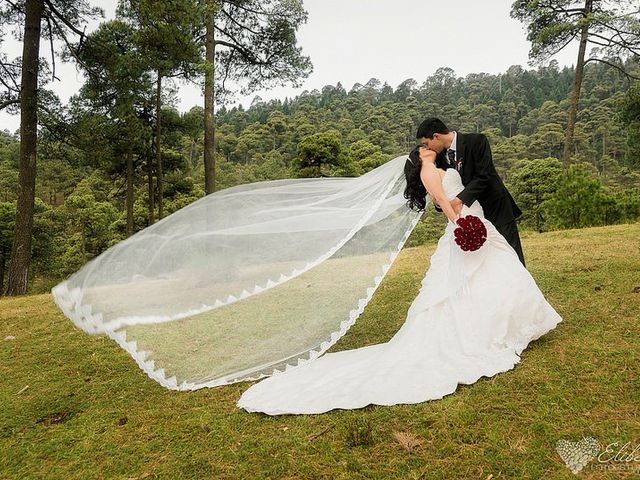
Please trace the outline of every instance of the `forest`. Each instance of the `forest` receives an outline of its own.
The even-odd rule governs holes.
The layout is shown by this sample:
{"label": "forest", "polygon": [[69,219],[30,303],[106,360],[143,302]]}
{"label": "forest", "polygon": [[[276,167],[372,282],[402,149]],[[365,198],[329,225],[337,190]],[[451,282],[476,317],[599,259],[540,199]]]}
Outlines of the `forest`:
{"label": "forest", "polygon": [[[183,10],[167,11],[145,0],[121,1],[117,19],[106,22],[85,38],[81,48],[69,48],[86,75],[86,83],[65,105],[47,88],[39,89],[37,143],[33,132],[22,153],[20,132],[0,131],[0,288],[3,292],[16,233],[31,230],[30,260],[14,270],[20,274],[28,264],[30,288],[42,292],[115,244],[207,194],[240,184],[283,178],[360,175],[413,148],[417,125],[427,116],[438,116],[453,130],[484,133],[489,139],[496,169],[524,212],[518,223],[521,230],[543,231],[634,222],[640,219],[640,65],[636,54],[618,64],[605,60],[561,69],[555,59],[535,67],[512,66],[500,74],[474,73],[462,77],[446,66],[423,78],[405,80],[395,88],[375,77],[346,89],[339,82],[289,98],[264,101],[257,95],[248,109],[233,105],[233,94],[224,81],[246,77],[247,64],[268,65],[259,77],[245,78],[249,92],[278,80],[296,83],[310,73],[310,61],[295,48],[295,30],[307,17],[299,1],[297,10],[283,12],[278,0],[261,4],[279,21],[265,21],[230,0],[210,17],[196,11],[208,2],[176,2]],[[192,78],[205,75],[205,105],[178,112],[174,77]],[[215,94],[202,62],[201,42],[210,32],[200,19],[212,18],[217,37]],[[408,243],[414,245],[438,239],[445,219],[429,207]],[[20,181],[20,165],[28,173],[28,148],[37,149],[36,169]],[[20,114],[19,101],[8,92],[1,105],[13,114]],[[581,80],[574,123],[571,117],[576,77]],[[32,217],[28,213],[28,181],[35,182]],[[260,57],[259,46],[272,51],[268,60]],[[215,125],[212,105],[206,98],[216,98]],[[19,215],[20,191],[26,206]],[[567,143],[567,125],[571,125],[571,143]],[[45,61],[41,77],[51,72]],[[158,22],[158,18],[173,18],[173,22]],[[9,72],[12,65],[0,57]],[[239,50],[241,61],[232,55]]]}

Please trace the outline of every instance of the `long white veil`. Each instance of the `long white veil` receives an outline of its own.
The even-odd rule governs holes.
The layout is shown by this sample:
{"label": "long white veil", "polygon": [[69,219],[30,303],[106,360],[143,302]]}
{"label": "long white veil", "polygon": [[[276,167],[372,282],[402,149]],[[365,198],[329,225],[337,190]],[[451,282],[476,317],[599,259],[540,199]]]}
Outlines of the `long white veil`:
{"label": "long white veil", "polygon": [[205,196],[103,252],[51,290],[56,304],[75,325],[90,334],[106,334],[124,348],[150,377],[169,389],[189,390],[263,378],[315,359],[333,345],[358,318],[423,213],[406,207],[404,170],[407,155],[397,157],[359,177],[332,177],[273,180],[235,186]]}

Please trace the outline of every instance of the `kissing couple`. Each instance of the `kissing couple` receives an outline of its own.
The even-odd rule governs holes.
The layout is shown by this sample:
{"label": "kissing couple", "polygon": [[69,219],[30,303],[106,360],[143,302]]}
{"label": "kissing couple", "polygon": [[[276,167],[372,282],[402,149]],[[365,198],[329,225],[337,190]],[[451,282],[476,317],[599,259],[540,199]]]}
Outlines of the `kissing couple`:
{"label": "kissing couple", "polygon": [[[370,404],[383,405],[410,404],[439,399],[454,392],[459,384],[473,384],[483,376],[490,377],[513,368],[520,360],[520,354],[530,343],[556,327],[563,319],[546,300],[525,265],[516,219],[522,213],[500,178],[493,164],[489,142],[484,134],[452,132],[440,119],[431,117],[421,122],[416,135],[420,144],[409,153],[404,165],[405,188],[404,193],[409,208],[422,212],[431,201],[449,220],[433,254],[419,292],[408,310],[405,322],[388,342],[325,354],[314,361],[275,374],[251,386],[240,397],[236,405],[250,412],[262,412],[269,415],[290,414],[318,414],[334,409],[358,409]],[[478,249],[462,251],[456,239],[461,217],[474,218],[484,233],[484,242]]]}

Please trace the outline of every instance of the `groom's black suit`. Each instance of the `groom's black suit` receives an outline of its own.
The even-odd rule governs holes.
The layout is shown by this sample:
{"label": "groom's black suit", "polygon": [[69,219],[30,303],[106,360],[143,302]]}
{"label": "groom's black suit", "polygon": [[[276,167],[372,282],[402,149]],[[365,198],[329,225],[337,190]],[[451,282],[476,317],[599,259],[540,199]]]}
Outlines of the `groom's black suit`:
{"label": "groom's black suit", "polygon": [[[477,199],[481,205],[485,216],[505,238],[514,249],[523,265],[525,263],[515,218],[522,214],[520,209],[498,175],[493,164],[490,146],[487,137],[482,134],[464,134],[457,132],[456,145],[456,154],[457,160],[460,165],[459,171],[465,189],[457,195],[468,208]],[[455,167],[447,162],[446,148],[436,156],[436,167],[444,169]],[[437,210],[442,211],[437,206]]]}

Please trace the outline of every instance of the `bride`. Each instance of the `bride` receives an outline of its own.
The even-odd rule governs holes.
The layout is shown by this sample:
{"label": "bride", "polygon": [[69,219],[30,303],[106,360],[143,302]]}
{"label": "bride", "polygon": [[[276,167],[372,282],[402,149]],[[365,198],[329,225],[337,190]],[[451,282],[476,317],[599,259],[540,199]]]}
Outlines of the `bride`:
{"label": "bride", "polygon": [[489,377],[511,369],[520,361],[520,355],[529,343],[555,328],[562,319],[547,301],[509,243],[484,216],[482,206],[476,201],[469,207],[463,206],[460,216],[473,215],[480,218],[487,230],[487,240],[478,250],[463,252],[455,242],[454,233],[458,217],[448,202],[464,189],[460,175],[454,168],[443,170],[435,166],[436,153],[417,146],[406,161],[404,171],[407,184],[405,195],[411,207],[425,207],[425,191],[443,210],[449,221],[433,255],[419,293],[409,308],[405,322],[389,342],[326,354],[313,361],[279,372],[249,387],[237,401],[237,406],[250,412],[262,412],[270,415],[291,414],[317,414],[336,409],[358,409],[370,404],[385,405],[418,403],[441,398],[454,392],[459,384],[472,384],[483,376]]}

